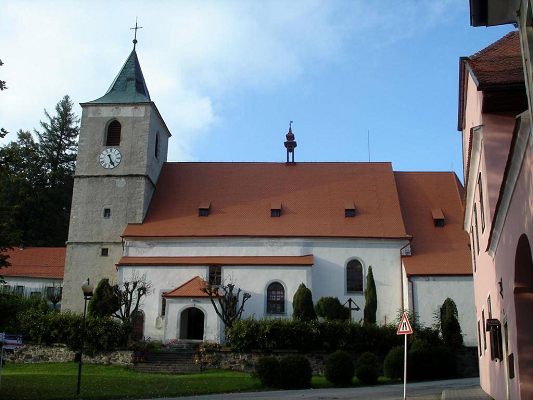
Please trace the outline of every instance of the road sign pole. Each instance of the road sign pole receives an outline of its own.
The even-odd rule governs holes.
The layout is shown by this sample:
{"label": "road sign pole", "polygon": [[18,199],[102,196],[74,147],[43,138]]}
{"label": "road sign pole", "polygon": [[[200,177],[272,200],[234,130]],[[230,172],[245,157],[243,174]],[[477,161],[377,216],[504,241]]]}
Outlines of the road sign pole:
{"label": "road sign pole", "polygon": [[1,384],[2,370],[3,358],[3,354],[4,350],[3,347],[3,343],[0,343],[0,386]]}
{"label": "road sign pole", "polygon": [[404,344],[404,390],[403,399],[406,400],[406,389],[407,369],[407,334],[404,334],[405,341]]}

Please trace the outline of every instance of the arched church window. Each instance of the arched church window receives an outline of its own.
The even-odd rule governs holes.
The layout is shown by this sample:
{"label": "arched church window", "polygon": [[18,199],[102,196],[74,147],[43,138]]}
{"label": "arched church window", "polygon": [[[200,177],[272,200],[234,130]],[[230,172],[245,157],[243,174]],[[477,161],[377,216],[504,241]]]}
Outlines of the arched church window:
{"label": "arched church window", "polygon": [[117,120],[113,120],[108,126],[106,140],[106,146],[118,146],[120,145],[121,135],[121,125]]}
{"label": "arched church window", "polygon": [[267,291],[267,314],[281,314],[285,312],[285,292],[284,288],[282,284],[278,282],[273,282],[268,286]]}
{"label": "arched church window", "polygon": [[357,260],[352,260],[348,262],[346,269],[347,292],[363,292],[363,268],[361,262]]}
{"label": "arched church window", "polygon": [[158,160],[159,159],[160,151],[160,135],[159,130],[156,134],[155,145],[155,156]]}

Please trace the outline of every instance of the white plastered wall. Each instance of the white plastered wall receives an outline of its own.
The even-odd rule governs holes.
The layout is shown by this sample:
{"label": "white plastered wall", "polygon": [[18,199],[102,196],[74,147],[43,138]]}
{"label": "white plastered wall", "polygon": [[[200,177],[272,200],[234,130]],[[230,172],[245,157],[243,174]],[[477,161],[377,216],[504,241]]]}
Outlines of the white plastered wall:
{"label": "white plastered wall", "polygon": [[[303,283],[312,290],[314,303],[323,296],[335,296],[344,304],[350,297],[360,307],[360,311],[353,311],[352,316],[355,321],[362,319],[364,306],[364,292],[346,293],[346,264],[353,259],[359,260],[363,265],[365,285],[368,267],[372,266],[378,294],[377,320],[380,324],[389,323],[395,319],[397,311],[401,308],[401,268],[400,249],[407,244],[407,240],[329,239],[305,239],[221,238],[219,239],[178,239],[136,240],[126,239],[125,244],[124,255],[134,257],[179,256],[297,256],[314,254],[314,263],[312,267],[298,266],[223,266],[222,271],[222,279],[234,282],[242,289],[251,293],[252,297],[245,306],[244,316],[252,316],[259,318],[266,316],[266,288],[270,282],[279,281],[285,286],[286,312],[282,317],[290,317],[292,313],[292,298],[299,285]],[[154,293],[146,299],[142,308],[146,316],[145,335],[153,340],[171,340],[171,326],[179,326],[169,322],[172,317],[168,314],[175,311],[167,311],[166,322],[169,332],[164,336],[164,328],[156,329],[156,322],[161,310],[161,294],[179,286],[195,276],[206,277],[209,269],[205,266],[163,267],[151,266],[149,267],[119,267],[119,283],[134,270],[141,275],[145,273],[154,286]],[[212,325],[208,322],[210,330]]]}

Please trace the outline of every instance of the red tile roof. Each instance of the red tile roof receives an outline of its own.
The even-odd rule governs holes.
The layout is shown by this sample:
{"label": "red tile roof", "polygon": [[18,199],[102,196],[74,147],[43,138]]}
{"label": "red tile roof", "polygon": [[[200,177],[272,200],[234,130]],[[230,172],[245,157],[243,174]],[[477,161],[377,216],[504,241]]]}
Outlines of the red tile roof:
{"label": "red tile roof", "polygon": [[515,86],[524,84],[524,76],[520,45],[520,41],[518,31],[512,31],[499,40],[490,45],[484,49],[468,57],[460,57],[458,117],[458,131],[463,130],[463,125],[467,80],[468,74],[467,70],[470,71],[479,90],[484,90],[488,88],[500,88],[506,85],[511,85]]}
{"label": "red tile roof", "polygon": [[163,294],[163,297],[210,297],[205,293],[201,289],[205,287],[207,284],[203,279],[198,276],[196,276],[178,287],[167,293]]}
{"label": "red tile roof", "polygon": [[[462,186],[453,172],[395,172],[396,181],[405,225],[408,233],[413,236],[411,244],[412,255],[402,258],[408,275],[472,275],[472,269],[471,254],[469,248],[469,236],[463,229],[463,219]],[[435,227],[431,209],[441,209],[445,219],[445,227]]]}
{"label": "red tile roof", "polygon": [[514,31],[509,33],[499,40],[480,51],[467,58],[466,62],[472,71],[480,87],[488,85],[498,85],[516,83],[524,83],[524,76],[520,45],[520,41],[518,31]]}
{"label": "red tile roof", "polygon": [[[166,163],[163,168],[147,216],[142,224],[129,224],[123,234],[127,237],[215,237],[219,236],[264,237],[325,237],[402,238],[406,237],[391,163],[298,163],[292,166],[281,163]],[[198,217],[198,204],[208,198],[211,203],[209,217]],[[347,201],[354,203],[357,211],[355,218],[345,218],[344,207]],[[281,218],[271,218],[271,202],[282,202]]]}
{"label": "red tile roof", "polygon": [[250,266],[256,265],[263,266],[273,265],[290,266],[312,266],[314,263],[313,255],[306,255],[302,256],[204,256],[182,257],[124,257],[119,261],[118,265],[123,266],[133,265],[154,266],[186,265],[187,266],[213,265]]}
{"label": "red tile roof", "polygon": [[5,252],[9,255],[8,262],[12,265],[1,270],[0,274],[6,277],[29,277],[52,278],[63,278],[66,252],[66,248],[54,247],[30,247],[22,250],[16,248]]}

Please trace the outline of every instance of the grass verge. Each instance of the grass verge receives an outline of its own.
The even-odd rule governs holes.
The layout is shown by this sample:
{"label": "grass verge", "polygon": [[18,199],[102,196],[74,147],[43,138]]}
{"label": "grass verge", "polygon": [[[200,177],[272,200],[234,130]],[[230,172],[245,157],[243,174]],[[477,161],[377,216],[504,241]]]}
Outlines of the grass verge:
{"label": "grass verge", "polygon": [[[26,364],[17,364],[7,363],[2,370],[2,383],[0,387],[0,399],[4,400],[17,399],[38,399],[42,400],[82,398],[87,399],[112,399],[170,397],[186,396],[221,393],[268,390],[262,386],[258,379],[252,378],[250,374],[241,372],[222,370],[208,370],[199,374],[187,375],[174,375],[139,373],[125,367],[88,364],[84,364],[81,385],[81,396],[74,395],[76,391],[78,364],[74,363]],[[313,377],[312,388],[331,388],[336,387],[323,377]],[[394,381],[381,377],[378,384],[399,383]],[[354,378],[351,387],[364,386],[361,382]]]}

